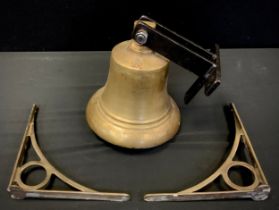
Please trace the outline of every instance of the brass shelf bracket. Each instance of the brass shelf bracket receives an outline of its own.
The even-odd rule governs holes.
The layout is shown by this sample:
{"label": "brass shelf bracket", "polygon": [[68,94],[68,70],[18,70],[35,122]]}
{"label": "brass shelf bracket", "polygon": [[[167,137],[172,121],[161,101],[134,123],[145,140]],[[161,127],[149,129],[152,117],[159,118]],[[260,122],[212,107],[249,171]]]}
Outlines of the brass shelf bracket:
{"label": "brass shelf bracket", "polygon": [[[23,137],[10,180],[7,190],[11,195],[12,198],[17,199],[31,198],[48,199],[65,199],[88,200],[96,200],[119,201],[126,201],[130,198],[129,194],[123,193],[117,193],[101,192],[84,186],[69,178],[55,168],[47,159],[42,152],[37,142],[35,131],[35,121],[36,115],[38,111],[38,106],[33,105],[29,118],[27,126]],[[24,171],[31,169],[35,167],[39,167],[44,169],[46,174],[44,179],[38,184],[31,186],[23,182],[22,177]],[[48,186],[52,177],[55,177],[59,179],[64,183],[72,188],[74,190],[63,190],[47,189]],[[34,160],[24,163],[25,155],[28,149],[28,145],[33,148],[36,154],[39,158],[39,160],[33,161]]]}
{"label": "brass shelf bracket", "polygon": [[[212,174],[204,180],[194,186],[184,190],[174,193],[161,193],[147,194],[143,197],[145,201],[180,201],[203,200],[237,199],[244,198],[249,198],[258,201],[267,199],[271,190],[257,157],[245,128],[234,104],[230,104],[229,107],[230,111],[233,116],[235,134],[233,143],[230,151],[226,159],[218,169]],[[230,178],[229,171],[234,168],[243,168],[251,173],[253,177],[253,182],[247,185],[242,186],[235,182]],[[206,191],[205,189],[211,184],[218,179],[220,178],[226,186],[226,190],[222,190]],[[247,161],[240,160],[235,158],[239,149],[241,145],[245,145],[243,147],[245,153],[247,157]]]}

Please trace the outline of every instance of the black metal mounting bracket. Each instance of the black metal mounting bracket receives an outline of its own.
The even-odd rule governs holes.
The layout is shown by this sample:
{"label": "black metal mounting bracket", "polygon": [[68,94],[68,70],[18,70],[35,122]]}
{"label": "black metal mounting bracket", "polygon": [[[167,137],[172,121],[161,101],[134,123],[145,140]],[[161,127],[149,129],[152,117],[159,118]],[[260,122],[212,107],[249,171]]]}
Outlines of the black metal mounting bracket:
{"label": "black metal mounting bracket", "polygon": [[[207,50],[187,39],[174,32],[162,25],[157,22],[146,16],[141,16],[139,20],[136,23],[134,29],[132,33],[132,38],[139,44],[145,46],[158,53],[175,63],[188,70],[192,72],[198,76],[198,78],[192,85],[185,94],[184,101],[187,105],[193,98],[204,85],[205,89],[205,95],[209,96],[221,83],[221,74],[220,63],[219,46],[215,44],[215,50]],[[150,22],[155,23],[155,27],[151,27],[146,21]]]}

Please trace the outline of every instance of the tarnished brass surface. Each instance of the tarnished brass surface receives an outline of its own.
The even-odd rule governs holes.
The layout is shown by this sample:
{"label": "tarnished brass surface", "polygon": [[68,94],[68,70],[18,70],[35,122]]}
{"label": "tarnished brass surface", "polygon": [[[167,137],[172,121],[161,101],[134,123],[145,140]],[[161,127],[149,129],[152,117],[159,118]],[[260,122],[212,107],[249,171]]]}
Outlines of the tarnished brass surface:
{"label": "tarnished brass surface", "polygon": [[[7,190],[11,193],[11,197],[15,199],[33,198],[50,199],[68,199],[91,200],[99,200],[120,201],[124,201],[128,200],[130,196],[125,193],[115,193],[101,192],[84,186],[78,183],[67,177],[50,164],[42,152],[37,142],[34,127],[36,114],[38,110],[38,106],[34,105],[33,106],[28,122],[20,147]],[[45,178],[42,182],[36,185],[31,186],[25,183],[22,179],[22,175],[24,171],[31,169],[35,167],[40,167],[44,169],[46,174]],[[50,183],[53,177],[57,178],[75,190],[68,191],[64,190],[46,189]],[[40,160],[24,162],[25,157],[28,147],[28,143],[33,149]]]}
{"label": "tarnished brass surface", "polygon": [[116,45],[112,51],[111,56],[109,74],[105,86],[96,92],[91,98],[87,106],[86,113],[87,122],[94,132],[103,139],[111,143],[122,147],[131,148],[149,148],[157,146],[169,140],[175,135],[179,128],[180,124],[180,113],[178,108],[174,101],[167,93],[167,79],[169,62],[165,58],[145,47],[138,45],[134,40],[129,40]]}
{"label": "tarnished brass surface", "polygon": [[[234,104],[231,104],[230,108],[234,118],[235,134],[234,141],[230,152],[227,158],[219,168],[211,175],[203,181],[199,183],[194,186],[176,193],[164,193],[146,194],[143,198],[147,201],[178,201],[201,200],[233,199],[240,198],[250,198],[254,200],[263,200],[267,199],[271,189],[266,179],[263,171],[258,160],[248,135],[245,129],[238,113]],[[249,185],[245,186],[241,186],[235,183],[231,179],[229,175],[229,169],[238,168],[246,168],[253,176],[253,182]],[[230,190],[205,191],[204,189],[219,178],[221,178]],[[244,148],[249,161],[239,160],[235,159],[237,151],[239,150],[241,144],[244,144]]]}

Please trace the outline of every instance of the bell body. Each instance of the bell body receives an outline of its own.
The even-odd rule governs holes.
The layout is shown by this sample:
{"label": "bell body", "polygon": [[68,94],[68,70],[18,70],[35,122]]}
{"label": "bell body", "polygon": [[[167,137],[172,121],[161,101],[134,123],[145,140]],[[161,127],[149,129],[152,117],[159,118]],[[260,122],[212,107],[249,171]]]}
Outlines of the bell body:
{"label": "bell body", "polygon": [[119,146],[129,148],[149,148],[157,146],[169,140],[175,135],[179,128],[180,124],[180,112],[175,102],[167,93],[168,60],[147,48],[140,46],[132,40],[128,40],[116,45],[113,49],[111,54],[109,74],[105,85],[94,94],[89,101],[86,110],[86,115],[87,121],[91,129],[100,137],[106,141]]}

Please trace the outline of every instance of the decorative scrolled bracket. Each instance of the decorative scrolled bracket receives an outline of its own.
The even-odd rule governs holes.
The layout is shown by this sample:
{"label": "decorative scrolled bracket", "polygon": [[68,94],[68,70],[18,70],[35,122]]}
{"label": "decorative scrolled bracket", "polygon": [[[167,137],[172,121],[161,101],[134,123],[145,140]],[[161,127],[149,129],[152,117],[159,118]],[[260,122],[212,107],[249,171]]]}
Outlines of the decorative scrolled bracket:
{"label": "decorative scrolled bracket", "polygon": [[[175,193],[162,193],[146,194],[144,197],[145,201],[179,201],[202,200],[236,199],[243,198],[250,198],[254,200],[263,200],[267,199],[271,189],[267,181],[247,133],[238,113],[234,104],[230,104],[229,107],[230,114],[232,115],[235,133],[234,140],[230,151],[226,159],[223,163],[214,173],[204,180],[192,187]],[[243,168],[251,173],[253,177],[253,181],[249,185],[242,186],[234,182],[229,175],[229,171],[235,168]],[[226,186],[226,190],[205,191],[205,188],[212,184],[219,178],[223,181]],[[235,159],[240,148],[243,144],[243,149],[248,161]]]}
{"label": "decorative scrolled bracket", "polygon": [[[38,111],[38,107],[35,105],[33,105],[29,118],[28,122],[20,147],[13,170],[9,184],[7,189],[10,193],[12,198],[17,199],[31,198],[50,199],[67,199],[90,200],[99,200],[120,201],[124,201],[129,200],[130,197],[129,194],[123,193],[116,193],[102,192],[86,187],[67,177],[59,171],[52,165],[51,165],[42,152],[38,144],[36,139],[35,128],[34,129],[36,115]],[[46,175],[44,179],[39,184],[33,185],[26,184],[22,179],[23,171],[30,170],[37,167],[44,169]],[[49,189],[47,188],[51,181],[52,177],[58,178],[65,184],[71,187],[74,190],[61,190]],[[35,160],[24,162],[28,147],[29,143],[34,150],[39,160]]]}

